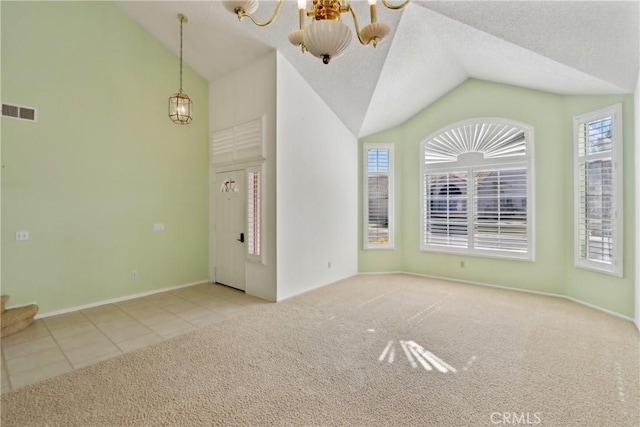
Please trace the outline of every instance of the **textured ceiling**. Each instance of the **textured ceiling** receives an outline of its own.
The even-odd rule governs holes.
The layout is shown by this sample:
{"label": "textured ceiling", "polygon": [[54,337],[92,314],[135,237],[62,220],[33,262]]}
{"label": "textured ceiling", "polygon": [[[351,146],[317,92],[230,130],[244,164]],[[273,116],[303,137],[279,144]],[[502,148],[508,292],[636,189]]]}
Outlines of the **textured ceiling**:
{"label": "textured ceiling", "polygon": [[[632,93],[635,88],[640,59],[640,1],[415,1],[402,11],[389,11],[379,3],[378,20],[390,24],[391,32],[377,48],[363,47],[354,39],[343,55],[326,65],[309,54],[303,54],[288,42],[288,33],[298,25],[296,1],[286,1],[276,22],[267,28],[258,28],[247,20],[240,22],[217,1],[120,1],[117,5],[176,54],[179,46],[177,13],[184,13],[190,19],[184,28],[184,60],[205,78],[211,81],[248,63],[274,49],[278,49],[318,93],[356,136],[363,136],[400,124],[470,77],[564,94]],[[368,20],[367,1],[351,1],[363,26]],[[263,1],[255,16],[262,20],[267,20],[276,4],[271,1]],[[352,27],[351,16],[343,16],[344,23]]]}

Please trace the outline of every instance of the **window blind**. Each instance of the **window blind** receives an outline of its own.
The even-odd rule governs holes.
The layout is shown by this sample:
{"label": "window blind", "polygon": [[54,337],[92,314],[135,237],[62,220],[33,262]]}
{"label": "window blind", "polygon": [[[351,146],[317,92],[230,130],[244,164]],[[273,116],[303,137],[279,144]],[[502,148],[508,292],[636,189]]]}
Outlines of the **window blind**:
{"label": "window blind", "polygon": [[535,210],[532,190],[533,170],[533,128],[521,123],[499,118],[494,119],[478,118],[452,124],[432,134],[421,143],[421,227],[420,246],[421,250],[533,260],[535,248],[533,231]]}
{"label": "window blind", "polygon": [[612,117],[609,116],[590,121],[586,121],[578,125],[577,145],[578,153],[577,171],[578,199],[577,213],[579,248],[579,259],[612,265],[614,257],[614,223],[615,219]]}
{"label": "window blind", "polygon": [[248,189],[247,193],[248,197],[247,211],[248,227],[247,246],[248,254],[257,256],[261,254],[260,223],[260,207],[261,203],[260,196],[260,171],[249,171],[248,176]]}
{"label": "window blind", "polygon": [[391,208],[392,180],[391,176],[392,170],[391,148],[387,145],[373,144],[365,144],[365,169],[366,173],[365,182],[365,247],[390,247],[392,243],[391,228]]}
{"label": "window blind", "polygon": [[425,205],[423,211],[423,217],[425,243],[429,245],[438,245],[462,248],[468,248],[468,185],[466,172],[451,172],[445,173],[425,174],[423,188]]}
{"label": "window blind", "polygon": [[244,160],[263,159],[263,117],[213,133],[211,137],[211,163],[214,165],[220,165]]}
{"label": "window blind", "polygon": [[477,249],[503,250],[526,253],[528,247],[527,206],[527,169],[494,169],[474,172],[474,244]]}

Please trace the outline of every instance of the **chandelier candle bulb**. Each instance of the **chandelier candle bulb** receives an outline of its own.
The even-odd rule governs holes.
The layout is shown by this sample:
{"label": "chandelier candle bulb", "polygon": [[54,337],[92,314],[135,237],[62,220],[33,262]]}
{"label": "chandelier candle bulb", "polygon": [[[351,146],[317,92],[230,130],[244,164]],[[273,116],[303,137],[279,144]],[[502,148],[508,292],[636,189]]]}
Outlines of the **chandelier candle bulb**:
{"label": "chandelier candle bulb", "polygon": [[371,23],[373,23],[377,22],[377,15],[376,0],[368,0],[369,5],[370,9]]}
{"label": "chandelier candle bulb", "polygon": [[304,2],[299,2],[299,13],[300,29],[303,30],[304,28],[305,11],[305,7]]}

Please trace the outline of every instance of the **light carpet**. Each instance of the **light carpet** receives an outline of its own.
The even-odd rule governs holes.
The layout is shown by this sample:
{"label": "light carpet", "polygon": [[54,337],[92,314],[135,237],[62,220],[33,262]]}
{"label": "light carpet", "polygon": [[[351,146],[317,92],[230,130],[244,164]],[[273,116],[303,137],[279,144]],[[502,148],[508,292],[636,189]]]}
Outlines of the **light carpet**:
{"label": "light carpet", "polygon": [[527,425],[552,426],[638,426],[639,422],[639,348],[637,331],[632,323],[563,299],[402,275],[382,275],[351,278],[280,303],[257,306],[244,314],[200,330],[2,395],[2,426],[241,425],[391,425],[458,426]]}

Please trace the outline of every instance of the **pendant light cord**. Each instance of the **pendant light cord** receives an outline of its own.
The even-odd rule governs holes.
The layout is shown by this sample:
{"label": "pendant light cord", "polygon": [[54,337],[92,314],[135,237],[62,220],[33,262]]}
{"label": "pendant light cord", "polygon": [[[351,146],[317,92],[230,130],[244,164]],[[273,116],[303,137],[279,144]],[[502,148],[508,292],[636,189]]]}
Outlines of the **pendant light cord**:
{"label": "pendant light cord", "polygon": [[182,60],[183,40],[183,24],[184,18],[180,16],[180,88],[179,92],[181,93],[183,92],[182,77],[183,72],[182,69]]}

